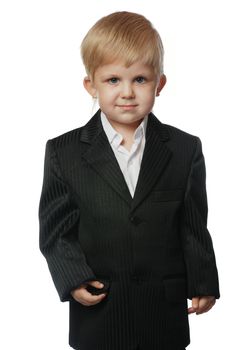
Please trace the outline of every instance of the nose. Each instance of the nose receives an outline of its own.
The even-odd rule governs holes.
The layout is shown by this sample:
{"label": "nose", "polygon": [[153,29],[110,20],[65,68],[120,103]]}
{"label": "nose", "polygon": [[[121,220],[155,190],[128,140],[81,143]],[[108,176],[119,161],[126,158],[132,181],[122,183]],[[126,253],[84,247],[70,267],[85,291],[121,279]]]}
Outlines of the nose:
{"label": "nose", "polygon": [[122,98],[134,98],[135,96],[133,88],[131,84],[130,83],[126,83],[122,85],[121,92],[120,94]]}

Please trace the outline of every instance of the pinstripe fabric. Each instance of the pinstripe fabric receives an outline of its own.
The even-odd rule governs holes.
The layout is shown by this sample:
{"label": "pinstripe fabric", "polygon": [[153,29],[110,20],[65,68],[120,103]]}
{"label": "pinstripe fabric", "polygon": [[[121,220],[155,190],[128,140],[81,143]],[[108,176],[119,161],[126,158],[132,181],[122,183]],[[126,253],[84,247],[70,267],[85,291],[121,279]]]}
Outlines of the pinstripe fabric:
{"label": "pinstripe fabric", "polygon": [[[207,229],[207,200],[205,184],[205,168],[200,139],[177,128],[160,122],[153,113],[149,113],[146,134],[146,142],[135,192],[132,198],[121,170],[101,124],[99,110],[84,126],[70,131],[47,141],[45,152],[44,174],[39,209],[40,234],[39,239],[40,249],[47,261],[52,278],[61,301],[69,301],[69,345],[75,349],[86,350],[134,350],[138,345],[140,350],[175,350],[186,347],[190,342],[189,326],[187,310],[187,299],[197,295],[214,295],[219,298],[218,274],[211,237]],[[69,292],[87,280],[101,279],[109,281],[110,287],[107,297],[97,305],[87,307],[75,301]]]}

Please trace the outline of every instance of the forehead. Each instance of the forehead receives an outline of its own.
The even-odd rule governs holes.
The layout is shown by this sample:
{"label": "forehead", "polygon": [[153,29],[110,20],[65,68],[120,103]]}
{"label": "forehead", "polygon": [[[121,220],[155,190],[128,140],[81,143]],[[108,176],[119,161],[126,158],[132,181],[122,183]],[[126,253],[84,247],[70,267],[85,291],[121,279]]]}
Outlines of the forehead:
{"label": "forehead", "polygon": [[126,67],[125,63],[126,62],[118,60],[120,61],[115,61],[110,63],[106,63],[98,67],[96,71],[96,75],[115,74],[154,74],[154,70],[152,66],[148,65],[141,61],[138,61],[134,63],[128,67]]}

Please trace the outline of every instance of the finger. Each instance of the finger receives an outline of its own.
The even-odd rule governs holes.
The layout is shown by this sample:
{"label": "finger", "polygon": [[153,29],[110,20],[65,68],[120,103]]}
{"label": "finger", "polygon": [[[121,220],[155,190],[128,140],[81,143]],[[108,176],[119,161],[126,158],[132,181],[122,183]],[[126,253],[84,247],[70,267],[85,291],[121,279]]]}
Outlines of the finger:
{"label": "finger", "polygon": [[199,303],[199,307],[196,313],[196,314],[200,314],[205,312],[214,305],[215,301],[211,299],[207,298],[201,298]]}
{"label": "finger", "polygon": [[199,314],[205,313],[211,309],[213,305],[209,305],[207,308],[200,312],[195,313],[198,315]]}
{"label": "finger", "polygon": [[191,307],[189,307],[188,310],[188,314],[190,314],[196,312],[195,308]]}
{"label": "finger", "polygon": [[214,306],[215,302],[211,303],[207,309],[204,311],[207,312]]}
{"label": "finger", "polygon": [[199,297],[196,297],[192,298],[192,308],[195,308],[193,309],[197,310],[199,306],[199,302],[200,298]]}
{"label": "finger", "polygon": [[98,300],[94,301],[86,302],[84,301],[85,304],[83,305],[90,306],[95,305],[101,302],[103,298],[104,299],[106,295],[106,293],[99,295],[98,298],[99,296]]}
{"label": "finger", "polygon": [[94,302],[100,300],[102,298],[104,293],[97,295],[91,294],[88,290],[84,288],[84,289],[81,290],[81,298],[85,300],[87,302]]}

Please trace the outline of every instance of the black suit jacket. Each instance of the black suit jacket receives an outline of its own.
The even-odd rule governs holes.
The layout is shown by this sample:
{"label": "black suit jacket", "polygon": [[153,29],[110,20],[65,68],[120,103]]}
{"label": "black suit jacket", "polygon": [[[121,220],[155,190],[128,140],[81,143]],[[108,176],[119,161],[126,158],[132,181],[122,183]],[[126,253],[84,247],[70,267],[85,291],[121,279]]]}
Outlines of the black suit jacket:
{"label": "black suit jacket", "polygon": [[[207,226],[207,205],[205,163],[200,138],[169,125],[161,123],[153,113],[149,114],[146,132],[146,142],[134,197],[132,198],[125,180],[102,126],[99,111],[83,126],[46,141],[44,176],[39,207],[40,237],[40,249],[47,261],[51,275],[61,301],[69,301],[69,343],[74,349],[87,350],[132,350],[138,346],[143,350],[172,350],[187,346],[190,342],[187,298],[197,296],[212,295],[219,299],[218,275],[212,241]],[[85,306],[73,299],[70,292],[86,280],[101,280],[109,283],[108,293],[104,300],[94,306]]]}

